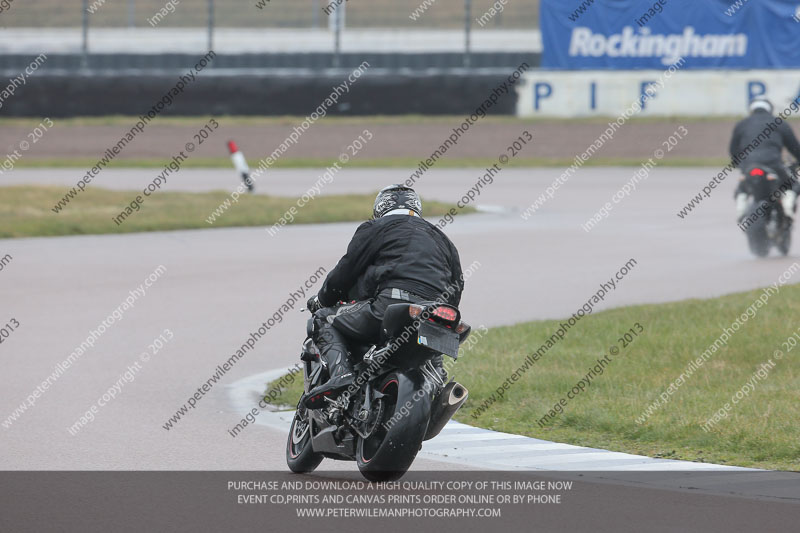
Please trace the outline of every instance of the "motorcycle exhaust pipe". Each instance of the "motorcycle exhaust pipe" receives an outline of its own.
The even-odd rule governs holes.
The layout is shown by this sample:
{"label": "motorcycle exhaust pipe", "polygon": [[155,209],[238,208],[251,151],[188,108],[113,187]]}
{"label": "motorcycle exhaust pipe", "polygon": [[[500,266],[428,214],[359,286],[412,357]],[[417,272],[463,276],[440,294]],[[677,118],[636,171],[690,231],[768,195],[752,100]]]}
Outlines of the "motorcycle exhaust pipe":
{"label": "motorcycle exhaust pipe", "polygon": [[425,435],[423,440],[429,440],[437,436],[466,400],[468,395],[468,390],[460,384],[453,380],[444,387],[432,409],[430,421]]}

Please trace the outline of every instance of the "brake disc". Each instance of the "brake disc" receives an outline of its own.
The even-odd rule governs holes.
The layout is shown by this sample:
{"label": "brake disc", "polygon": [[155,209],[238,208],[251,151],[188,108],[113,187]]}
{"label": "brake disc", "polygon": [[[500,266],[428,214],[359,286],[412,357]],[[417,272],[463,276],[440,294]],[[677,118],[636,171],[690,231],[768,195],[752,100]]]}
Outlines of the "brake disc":
{"label": "brake disc", "polygon": [[308,432],[311,425],[306,421],[298,418],[297,422],[294,425],[294,429],[292,435],[292,444],[299,444]]}

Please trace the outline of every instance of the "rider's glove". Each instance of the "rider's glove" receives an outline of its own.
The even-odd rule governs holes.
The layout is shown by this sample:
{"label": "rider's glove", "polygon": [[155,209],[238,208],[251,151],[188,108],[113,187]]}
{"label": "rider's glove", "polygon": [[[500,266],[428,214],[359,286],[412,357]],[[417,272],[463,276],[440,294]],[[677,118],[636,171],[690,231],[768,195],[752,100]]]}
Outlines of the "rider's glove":
{"label": "rider's glove", "polygon": [[322,306],[317,295],[315,295],[309,299],[307,303],[307,307],[310,312],[313,313],[322,308]]}

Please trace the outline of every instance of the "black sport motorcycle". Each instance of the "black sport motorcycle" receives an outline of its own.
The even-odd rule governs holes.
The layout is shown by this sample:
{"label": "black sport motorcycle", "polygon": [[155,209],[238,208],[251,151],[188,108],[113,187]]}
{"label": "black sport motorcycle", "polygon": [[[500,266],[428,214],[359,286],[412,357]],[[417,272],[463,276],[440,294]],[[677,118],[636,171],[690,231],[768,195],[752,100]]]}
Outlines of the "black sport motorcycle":
{"label": "black sport motorcycle", "polygon": [[287,464],[294,473],[312,472],[323,459],[355,460],[362,475],[370,481],[398,480],[409,468],[425,440],[435,437],[466,400],[468,393],[464,387],[452,380],[448,384],[431,361],[441,354],[457,359],[459,346],[469,335],[471,327],[460,320],[460,312],[456,307],[436,302],[396,303],[388,306],[382,323],[383,341],[377,345],[366,347],[350,347],[351,358],[354,362],[355,381],[351,387],[335,397],[308,397],[308,392],[328,380],[328,370],[312,339],[314,320],[310,317],[301,355],[304,366],[304,394],[299,403],[288,436],[286,452]]}
{"label": "black sport motorcycle", "polygon": [[[784,256],[788,254],[791,246],[792,218],[785,215],[781,201],[781,195],[790,184],[778,184],[778,174],[772,169],[763,165],[750,168],[744,175],[745,186],[750,202],[738,225],[747,235],[749,247],[752,253],[759,257],[766,257],[773,246]],[[798,165],[789,166],[790,174],[797,177]]]}

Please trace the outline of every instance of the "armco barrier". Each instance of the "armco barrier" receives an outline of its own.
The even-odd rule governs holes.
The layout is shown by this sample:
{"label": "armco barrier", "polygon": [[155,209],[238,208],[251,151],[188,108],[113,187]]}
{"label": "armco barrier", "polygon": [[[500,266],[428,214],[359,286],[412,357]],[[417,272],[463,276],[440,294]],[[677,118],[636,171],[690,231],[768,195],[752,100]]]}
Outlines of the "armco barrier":
{"label": "armco barrier", "polygon": [[[191,67],[195,62],[199,53],[161,53],[157,54],[135,53],[91,53],[84,59],[81,54],[47,53],[48,60],[43,69],[75,72],[85,67],[95,71],[111,70],[115,71],[136,70],[158,71],[168,69],[182,69]],[[374,69],[405,69],[419,71],[430,69],[461,68],[464,63],[463,53],[449,52],[402,53],[400,52],[372,52],[342,53],[338,58],[339,68],[352,70],[366,60]],[[220,53],[214,58],[213,69],[307,69],[319,71],[329,68],[335,64],[334,54],[326,52],[298,52],[294,53]],[[542,54],[535,52],[472,52],[469,59],[471,68],[513,69],[523,61],[534,67],[539,67]],[[0,55],[0,71],[18,71],[25,68],[38,54],[9,53]]]}
{"label": "armco barrier", "polygon": [[[162,115],[305,115],[314,110],[328,94],[347,77],[351,70],[281,74],[265,71],[230,71],[223,73],[214,69],[207,69],[197,75],[197,79],[168,107],[163,110]],[[150,108],[177,80],[181,70],[160,74],[105,72],[55,74],[43,70],[30,78],[0,109],[0,116],[31,116],[68,117],[72,116],[137,115]],[[431,73],[383,74],[369,70],[353,84],[349,93],[342,95],[337,105],[328,112],[332,115],[402,114],[469,114],[514,70],[510,69],[496,69],[491,72],[443,71]],[[491,108],[492,114],[515,114],[517,96],[512,92]]]}

